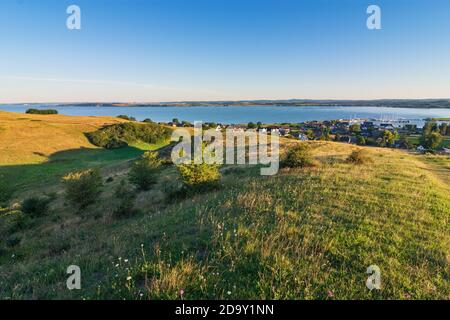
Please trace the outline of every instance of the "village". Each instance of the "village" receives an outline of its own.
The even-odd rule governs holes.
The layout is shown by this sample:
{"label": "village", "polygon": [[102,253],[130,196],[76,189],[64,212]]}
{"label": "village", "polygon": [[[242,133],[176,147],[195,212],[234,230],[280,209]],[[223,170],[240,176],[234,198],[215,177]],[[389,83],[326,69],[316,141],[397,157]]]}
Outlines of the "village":
{"label": "village", "polygon": [[[203,123],[203,129],[214,129],[218,131],[232,130],[238,132],[257,132],[270,134],[276,132],[282,137],[296,139],[303,141],[314,140],[333,141],[352,144],[413,150],[424,153],[429,152],[443,154],[450,154],[450,119],[433,119],[413,121],[405,120],[359,119],[347,119],[317,121],[311,121],[300,123],[264,124],[260,122],[250,122],[246,124],[224,124],[209,122]],[[159,123],[175,127],[192,127],[193,123],[174,119],[170,123]]]}

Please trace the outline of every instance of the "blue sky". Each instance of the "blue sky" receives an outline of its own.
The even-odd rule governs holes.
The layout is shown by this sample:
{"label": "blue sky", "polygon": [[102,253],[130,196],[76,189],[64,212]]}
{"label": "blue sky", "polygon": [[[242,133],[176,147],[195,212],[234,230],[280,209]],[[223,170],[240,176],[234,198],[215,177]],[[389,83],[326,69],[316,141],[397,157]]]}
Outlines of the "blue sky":
{"label": "blue sky", "polygon": [[[50,102],[117,101],[138,102],[149,101],[269,99],[309,98],[318,99],[428,98],[450,98],[450,0],[370,0],[93,0],[1,0],[0,8],[0,103],[27,102]],[[382,12],[382,30],[367,30],[366,25],[366,9],[371,4],[380,5]],[[66,29],[66,7],[76,3],[81,9],[82,30],[71,30]]]}

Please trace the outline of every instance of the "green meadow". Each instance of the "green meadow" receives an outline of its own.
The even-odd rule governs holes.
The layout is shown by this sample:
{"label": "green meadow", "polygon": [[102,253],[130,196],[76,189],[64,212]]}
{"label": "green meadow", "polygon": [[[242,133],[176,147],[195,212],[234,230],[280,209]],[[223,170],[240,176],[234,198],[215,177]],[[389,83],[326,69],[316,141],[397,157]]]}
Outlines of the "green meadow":
{"label": "green meadow", "polygon": [[[9,210],[0,217],[0,299],[450,299],[450,185],[448,156],[423,156],[392,149],[361,147],[331,142],[310,142],[315,166],[308,168],[284,168],[275,176],[260,176],[258,166],[225,166],[221,168],[222,177],[217,188],[178,197],[172,192],[181,181],[177,170],[171,165],[164,166],[159,170],[156,184],[149,191],[136,191],[134,206],[137,210],[132,216],[119,218],[113,214],[120,203],[114,191],[127,177],[131,161],[148,149],[166,150],[164,145],[137,145],[114,150],[99,149],[83,140],[83,148],[75,147],[49,154],[44,162],[0,164],[0,175],[16,188]],[[66,203],[60,177],[74,169],[100,167],[104,184],[103,191],[95,203],[79,212]],[[57,194],[46,214],[29,217],[20,212],[20,202],[27,197],[52,192]],[[79,265],[82,271],[82,289],[70,291],[66,287],[66,268],[71,265]],[[367,267],[377,265],[381,271],[381,290],[371,290],[366,287]],[[361,164],[349,163],[346,159],[356,149],[363,149],[371,161]],[[283,140],[282,151],[287,152],[296,141]],[[22,150],[15,158],[29,158],[29,154]],[[80,121],[75,117],[66,117],[65,124]],[[78,132],[72,131],[74,139],[85,132],[84,126]]]}

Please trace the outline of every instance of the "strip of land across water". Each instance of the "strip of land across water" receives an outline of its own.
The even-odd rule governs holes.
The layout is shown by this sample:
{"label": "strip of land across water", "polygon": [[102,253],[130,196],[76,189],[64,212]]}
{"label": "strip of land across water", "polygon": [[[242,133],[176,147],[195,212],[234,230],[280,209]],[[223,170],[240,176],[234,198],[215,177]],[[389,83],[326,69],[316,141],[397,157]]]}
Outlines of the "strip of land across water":
{"label": "strip of land across water", "polygon": [[149,106],[147,107],[156,106],[257,106],[271,106],[355,106],[359,107],[364,106],[382,107],[405,108],[450,108],[450,99],[388,99],[366,100],[323,100],[301,99],[291,99],[287,100],[250,100],[228,101],[191,101],[136,103],[123,103],[119,102],[105,103],[101,102],[65,103],[50,103],[56,105],[87,106],[116,106],[120,107],[127,106],[131,107],[134,106],[138,107]]}

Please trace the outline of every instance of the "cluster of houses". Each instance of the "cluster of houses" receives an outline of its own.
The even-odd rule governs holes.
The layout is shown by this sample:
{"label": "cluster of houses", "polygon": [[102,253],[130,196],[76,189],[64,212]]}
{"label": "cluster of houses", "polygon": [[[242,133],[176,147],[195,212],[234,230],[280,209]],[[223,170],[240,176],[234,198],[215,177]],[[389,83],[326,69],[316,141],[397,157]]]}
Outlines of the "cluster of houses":
{"label": "cluster of houses", "polygon": [[[230,125],[206,123],[203,125],[209,128],[215,128],[216,131],[232,130],[238,132],[252,131],[253,132],[269,133],[276,132],[282,136],[289,136],[304,140],[308,139],[307,131],[312,132],[314,138],[319,139],[322,135],[327,134],[346,136],[352,136],[351,129],[353,125],[359,125],[359,135],[366,137],[377,137],[382,134],[385,130],[396,131],[401,134],[402,133],[414,134],[415,133],[419,134],[421,131],[416,125],[410,124],[405,124],[401,126],[391,123],[378,123],[373,121],[355,120],[350,121],[346,120],[334,120],[332,121],[311,121],[298,124],[266,125],[255,125],[254,127],[244,124],[230,124]],[[192,125],[185,121],[182,122],[169,122],[168,125],[175,127],[191,126]],[[310,133],[310,138],[312,138]]]}
{"label": "cluster of houses", "polygon": [[[399,136],[418,135],[423,131],[417,124],[411,123],[407,120],[387,121],[381,121],[362,119],[353,119],[351,120],[340,120],[312,121],[296,124],[279,124],[265,125],[260,123],[256,124],[252,123],[246,124],[230,124],[230,125],[211,123],[205,123],[204,127],[208,129],[214,129],[217,131],[231,130],[235,132],[257,132],[269,134],[276,132],[278,135],[298,139],[303,141],[312,140],[333,140],[348,143],[359,143],[362,137],[366,142],[373,142],[381,139],[387,130]],[[403,148],[408,148],[405,140],[398,139],[392,147]],[[168,124],[175,127],[190,125],[186,121]]]}

